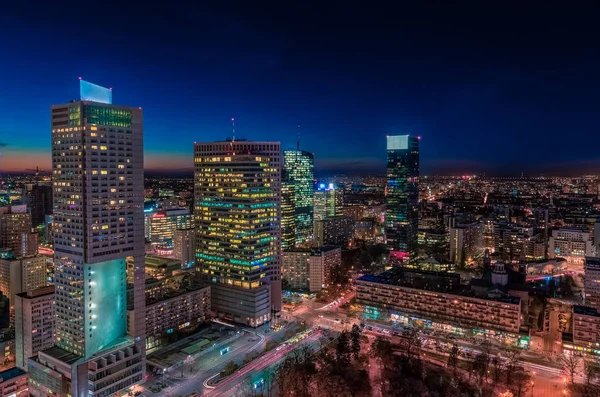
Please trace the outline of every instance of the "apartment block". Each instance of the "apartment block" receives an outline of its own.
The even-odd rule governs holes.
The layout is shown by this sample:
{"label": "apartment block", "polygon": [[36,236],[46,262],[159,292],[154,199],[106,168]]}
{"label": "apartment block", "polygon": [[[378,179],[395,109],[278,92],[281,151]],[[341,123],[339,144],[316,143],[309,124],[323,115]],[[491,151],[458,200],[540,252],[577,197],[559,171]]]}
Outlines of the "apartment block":
{"label": "apartment block", "polygon": [[0,397],[28,397],[29,395],[28,375],[22,368],[12,368],[7,370],[0,372]]}
{"label": "apartment block", "polygon": [[16,366],[27,371],[27,360],[33,357],[40,351],[52,347],[55,342],[54,330],[55,326],[54,315],[54,286],[49,286],[31,290],[16,295],[15,306],[15,326],[16,348]]}
{"label": "apartment block", "polygon": [[596,308],[576,305],[573,308],[573,317],[572,321],[573,327],[572,332],[574,344],[584,347],[594,347],[597,351],[597,345],[600,341],[600,314]]}
{"label": "apartment block", "polygon": [[476,298],[470,290],[460,287],[460,278],[445,274],[438,274],[434,272],[407,272],[392,270],[378,276],[370,275],[363,276],[356,280],[356,297],[359,304],[375,307],[388,316],[397,313],[421,316],[428,319],[458,326],[493,330],[514,333],[519,333],[521,314],[520,298],[509,297],[496,299]]}

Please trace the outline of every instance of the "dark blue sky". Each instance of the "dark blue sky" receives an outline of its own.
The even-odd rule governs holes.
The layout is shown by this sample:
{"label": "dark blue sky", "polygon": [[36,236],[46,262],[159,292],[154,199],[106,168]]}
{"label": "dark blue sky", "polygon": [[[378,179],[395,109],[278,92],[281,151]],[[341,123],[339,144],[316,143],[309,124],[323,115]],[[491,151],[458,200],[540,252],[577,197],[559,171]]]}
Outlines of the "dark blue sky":
{"label": "dark blue sky", "polygon": [[49,106],[78,98],[77,77],[114,89],[114,103],[144,107],[146,168],[192,169],[192,142],[222,139],[231,133],[230,119],[235,116],[237,133],[250,139],[279,140],[284,147],[295,147],[296,125],[301,124],[301,147],[315,153],[317,169],[323,174],[337,171],[384,172],[385,134],[420,134],[422,174],[478,172],[497,173],[574,173],[600,171],[598,148],[600,144],[600,93],[599,7],[580,2],[577,8],[563,2],[534,4],[474,2],[455,5],[432,1],[406,5],[364,2],[364,6],[351,2],[221,2],[212,8],[173,1],[155,6],[148,3],[63,2],[57,1],[4,9],[0,16],[0,72],[0,170],[48,166],[50,153]]}

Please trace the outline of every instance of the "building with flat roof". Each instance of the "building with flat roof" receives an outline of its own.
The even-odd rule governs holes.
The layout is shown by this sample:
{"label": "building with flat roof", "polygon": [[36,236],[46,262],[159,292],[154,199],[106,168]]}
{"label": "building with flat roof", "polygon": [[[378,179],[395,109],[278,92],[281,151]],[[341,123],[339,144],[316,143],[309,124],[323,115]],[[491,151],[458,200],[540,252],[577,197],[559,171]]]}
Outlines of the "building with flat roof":
{"label": "building with flat roof", "polygon": [[392,255],[395,259],[404,260],[416,255],[417,246],[418,220],[419,170],[419,137],[407,135],[387,136],[387,179],[386,192],[387,210],[385,218],[386,239]]}
{"label": "building with flat roof", "polygon": [[596,308],[576,305],[573,308],[572,330],[573,342],[576,345],[593,349],[598,351],[598,344],[600,341],[600,314]]}
{"label": "building with flat roof", "polygon": [[419,316],[423,318],[457,326],[470,328],[505,332],[515,334],[519,332],[521,316],[520,298],[516,297],[489,298],[477,297],[468,286],[464,287],[460,285],[460,275],[452,273],[444,273],[425,271],[408,271],[401,268],[396,268],[378,275],[366,275],[356,279],[356,296],[357,302],[368,307],[377,309],[378,316],[389,318],[393,315],[403,314]]}
{"label": "building with flat roof", "polygon": [[[166,344],[171,336],[175,336],[181,332],[188,332],[198,325],[209,320],[211,312],[210,303],[210,286],[192,285],[178,290],[171,289],[166,293],[156,298],[147,299],[145,309],[146,349],[155,349]],[[128,319],[135,319],[135,308],[128,309]],[[134,321],[128,321],[129,332],[134,332],[131,328],[135,327]]]}
{"label": "building with flat roof", "polygon": [[293,203],[294,207],[294,232],[297,245],[304,242],[312,239],[313,229],[314,198],[313,195],[314,171],[314,154],[303,150],[283,150],[283,161],[284,173],[287,177],[287,180],[294,185],[293,191],[294,197]]}
{"label": "building with flat roof", "polygon": [[600,311],[600,258],[587,256],[589,257],[585,257],[584,268],[584,286],[585,300],[584,298],[585,305],[594,307]]}
{"label": "building with flat roof", "polygon": [[286,251],[282,254],[282,276],[288,283],[290,289],[302,290],[311,292],[318,292],[327,286],[331,281],[331,272],[333,268],[341,265],[341,248],[336,246],[326,246],[315,249],[297,249]]}
{"label": "building with flat roof", "polygon": [[51,347],[55,344],[54,295],[54,285],[40,288],[17,294],[15,302],[15,334],[16,366],[27,371],[27,360],[35,356],[40,351]]}
{"label": "building with flat roof", "polygon": [[563,257],[570,263],[583,265],[585,261],[586,256],[596,256],[593,238],[593,233],[585,229],[571,228],[559,228],[551,231],[551,235],[548,244],[548,258]]}
{"label": "building with flat roof", "polygon": [[17,258],[34,255],[37,253],[37,234],[32,232],[32,227],[31,216],[28,212],[26,204],[0,207],[0,248],[8,249],[12,251],[13,255]]}
{"label": "building with flat roof", "polygon": [[324,219],[315,221],[315,240],[319,246],[331,245],[346,246],[352,241],[354,234],[354,230],[355,222],[350,216],[338,216],[328,217]]}
{"label": "building with flat roof", "polygon": [[195,143],[195,190],[196,252],[197,268],[211,286],[212,309],[218,316],[254,327],[270,321],[272,312],[281,311],[281,231],[280,227],[281,177],[280,144],[276,142],[255,142],[231,139],[223,142]]}
{"label": "building with flat roof", "polygon": [[[56,346],[39,352],[37,359],[28,360],[32,382],[40,385],[40,393],[52,392],[64,396],[109,396],[143,381],[145,373],[144,264],[143,169],[143,117],[141,108],[124,107],[112,104],[112,90],[80,80],[80,100],[51,107],[52,152],[54,265]],[[127,335],[127,312],[126,291],[128,266],[131,270],[136,311],[134,334]],[[51,372],[59,374],[59,388],[49,377]]]}
{"label": "building with flat roof", "polygon": [[0,397],[28,397],[29,395],[28,374],[22,368],[12,368],[7,370],[0,372]]}
{"label": "building with flat roof", "polygon": [[181,262],[181,266],[185,269],[194,267],[195,263],[195,230],[192,226],[188,228],[179,228],[175,230],[173,238],[173,256]]}
{"label": "building with flat roof", "polygon": [[173,246],[173,240],[177,229],[188,229],[192,227],[193,221],[189,208],[170,208],[168,209],[160,209],[155,212],[145,214],[145,237],[154,246],[164,246],[169,247]]}

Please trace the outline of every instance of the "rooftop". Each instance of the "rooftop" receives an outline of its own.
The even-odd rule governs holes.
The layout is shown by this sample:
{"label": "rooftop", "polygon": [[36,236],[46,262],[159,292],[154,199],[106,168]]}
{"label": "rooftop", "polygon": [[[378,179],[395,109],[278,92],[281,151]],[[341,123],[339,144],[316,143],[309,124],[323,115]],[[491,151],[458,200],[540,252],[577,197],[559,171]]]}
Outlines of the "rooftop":
{"label": "rooftop", "polygon": [[415,270],[391,269],[379,275],[364,275],[356,280],[361,281],[398,286],[414,289],[431,291],[492,301],[497,301],[514,304],[520,304],[520,298],[516,297],[506,297],[494,298],[477,296],[470,285],[460,285],[460,275],[456,273]]}
{"label": "rooftop", "polygon": [[592,307],[586,306],[574,305],[573,308],[573,312],[574,314],[578,314],[597,317],[600,317],[600,314],[597,309]]}
{"label": "rooftop", "polygon": [[15,367],[10,369],[0,372],[0,377],[1,381],[0,382],[5,382],[9,380],[20,376],[27,375],[27,372],[17,367]]}

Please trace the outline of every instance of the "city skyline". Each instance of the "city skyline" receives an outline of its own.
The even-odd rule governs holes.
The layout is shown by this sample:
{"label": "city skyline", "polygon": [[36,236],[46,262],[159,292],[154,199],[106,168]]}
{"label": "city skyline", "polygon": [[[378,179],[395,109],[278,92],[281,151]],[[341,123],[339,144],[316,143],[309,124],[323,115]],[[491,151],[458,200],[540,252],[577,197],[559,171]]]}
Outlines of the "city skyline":
{"label": "city skyline", "polygon": [[[321,5],[320,17],[308,9],[289,5],[229,8],[190,6],[184,12],[170,9],[168,18],[155,17],[151,9],[137,19],[135,6],[121,5],[114,17],[116,28],[108,33],[104,28],[106,14],[85,6],[60,10],[44,5],[31,9],[12,4],[1,18],[4,27],[22,40],[5,42],[0,48],[10,56],[0,79],[6,99],[0,112],[0,170],[49,169],[50,153],[47,137],[47,103],[58,103],[63,98],[78,99],[71,82],[81,76],[100,85],[114,87],[115,101],[143,106],[147,128],[145,146],[146,170],[193,170],[193,141],[216,141],[230,135],[229,119],[235,116],[240,135],[260,140],[281,141],[283,149],[296,147],[297,125],[301,125],[301,149],[314,153],[316,173],[355,172],[385,173],[385,135],[422,135],[422,175],[445,173],[530,174],[565,174],[590,173],[600,169],[593,149],[599,141],[595,134],[598,82],[589,78],[600,63],[594,48],[595,27],[588,18],[595,14],[593,6],[574,8],[521,6],[516,14],[510,7],[488,11],[484,19],[470,18],[477,8],[437,5],[431,9],[416,4],[395,9],[365,10],[355,5]],[[589,143],[550,161],[548,157],[567,133]],[[85,44],[86,50],[76,63],[68,61],[72,48]],[[72,34],[82,28],[72,22],[80,20],[85,15],[85,35]]]}

